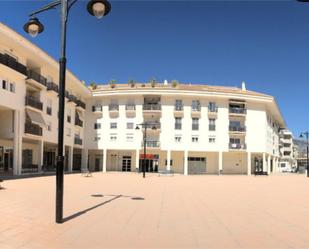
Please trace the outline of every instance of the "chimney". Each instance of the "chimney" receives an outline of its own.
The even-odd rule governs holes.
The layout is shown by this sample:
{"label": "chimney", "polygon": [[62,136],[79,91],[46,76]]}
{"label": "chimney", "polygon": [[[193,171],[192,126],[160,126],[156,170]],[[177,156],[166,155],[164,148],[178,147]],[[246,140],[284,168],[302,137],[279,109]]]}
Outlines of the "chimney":
{"label": "chimney", "polygon": [[168,85],[168,80],[164,80],[164,85]]}
{"label": "chimney", "polygon": [[245,91],[246,89],[246,83],[243,81],[241,85],[242,90]]}

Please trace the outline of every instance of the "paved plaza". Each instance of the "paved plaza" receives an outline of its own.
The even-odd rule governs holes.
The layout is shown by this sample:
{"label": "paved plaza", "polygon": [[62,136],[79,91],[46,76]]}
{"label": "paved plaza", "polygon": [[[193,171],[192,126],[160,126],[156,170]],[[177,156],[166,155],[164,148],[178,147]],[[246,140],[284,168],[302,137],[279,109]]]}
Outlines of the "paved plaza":
{"label": "paved plaza", "polygon": [[4,181],[4,189],[0,191],[0,248],[148,248],[268,248],[309,248],[309,180],[303,175],[245,176],[186,176],[176,175],[172,177],[148,174],[146,179],[135,173],[97,173],[90,177],[84,177],[79,174],[65,175],[65,186],[64,213],[67,221],[60,225],[54,223],[55,177],[51,176]]}

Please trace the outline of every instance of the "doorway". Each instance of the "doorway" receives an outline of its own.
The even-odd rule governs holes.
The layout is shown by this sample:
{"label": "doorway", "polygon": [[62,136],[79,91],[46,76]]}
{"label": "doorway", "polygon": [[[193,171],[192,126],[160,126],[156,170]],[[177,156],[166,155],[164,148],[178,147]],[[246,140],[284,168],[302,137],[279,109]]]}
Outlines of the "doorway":
{"label": "doorway", "polygon": [[95,171],[100,171],[100,158],[95,158]]}
{"label": "doorway", "polygon": [[123,156],[122,161],[122,171],[126,172],[130,172],[131,170],[131,156]]}

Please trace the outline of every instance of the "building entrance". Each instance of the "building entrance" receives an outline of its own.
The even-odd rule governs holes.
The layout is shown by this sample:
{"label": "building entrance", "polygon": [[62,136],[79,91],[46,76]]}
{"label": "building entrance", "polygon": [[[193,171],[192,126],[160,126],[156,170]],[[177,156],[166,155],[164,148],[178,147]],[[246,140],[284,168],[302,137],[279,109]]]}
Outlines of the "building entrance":
{"label": "building entrance", "polygon": [[[145,167],[145,171],[148,172],[158,172],[159,164],[159,155],[147,154],[146,153]],[[139,161],[139,171],[142,172],[143,172],[144,160],[144,155],[141,155],[141,157]]]}
{"label": "building entrance", "polygon": [[123,156],[122,161],[122,171],[128,172],[131,171],[131,156]]}

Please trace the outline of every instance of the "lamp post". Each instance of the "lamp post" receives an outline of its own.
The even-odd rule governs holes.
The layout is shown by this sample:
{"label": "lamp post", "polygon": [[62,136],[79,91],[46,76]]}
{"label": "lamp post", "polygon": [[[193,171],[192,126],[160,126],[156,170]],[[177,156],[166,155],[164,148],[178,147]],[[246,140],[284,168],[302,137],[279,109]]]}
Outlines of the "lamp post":
{"label": "lamp post", "polygon": [[151,127],[153,129],[151,130],[156,130],[156,127],[157,123],[143,122],[145,123],[137,124],[135,129],[137,130],[141,129],[138,127],[142,126],[140,127],[144,128],[143,144],[144,148],[143,160],[143,164],[142,168],[143,172],[143,178],[145,178],[146,174],[146,155],[147,139],[147,128]]}
{"label": "lamp post", "polygon": [[[66,72],[66,33],[67,23],[69,12],[71,8],[78,0],[56,0],[51,3],[46,5],[40,9],[30,14],[30,18],[28,22],[24,25],[24,31],[33,37],[35,37],[40,33],[44,31],[44,27],[43,25],[35,15],[48,10],[53,9],[59,5],[61,9],[61,52],[59,62],[59,107],[58,130],[58,149],[56,173],[56,223],[63,223],[63,189],[64,167],[64,143],[63,139],[64,127],[65,94]],[[87,5],[87,9],[89,13],[99,19],[106,15],[110,12],[111,8],[110,3],[106,0],[90,0]]]}
{"label": "lamp post", "polygon": [[302,132],[299,137],[301,138],[305,138],[306,140],[306,159],[307,157],[306,163],[307,177],[309,177],[309,131],[305,131],[307,132]]}

